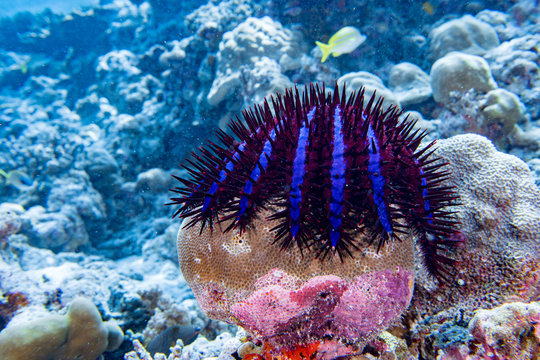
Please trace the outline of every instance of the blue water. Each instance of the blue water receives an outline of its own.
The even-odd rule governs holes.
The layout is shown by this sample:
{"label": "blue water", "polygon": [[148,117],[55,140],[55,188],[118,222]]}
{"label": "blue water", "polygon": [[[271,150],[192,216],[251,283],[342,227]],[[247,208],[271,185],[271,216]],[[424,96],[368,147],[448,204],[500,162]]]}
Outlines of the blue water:
{"label": "blue water", "polygon": [[78,0],[74,1],[54,0],[45,0],[41,1],[27,0],[10,1],[6,0],[0,0],[0,17],[7,16],[11,16],[19,12],[24,12],[26,11],[36,13],[42,12],[43,10],[48,9],[56,13],[68,13],[74,10],[79,9],[84,6],[97,5],[99,1],[97,0]]}

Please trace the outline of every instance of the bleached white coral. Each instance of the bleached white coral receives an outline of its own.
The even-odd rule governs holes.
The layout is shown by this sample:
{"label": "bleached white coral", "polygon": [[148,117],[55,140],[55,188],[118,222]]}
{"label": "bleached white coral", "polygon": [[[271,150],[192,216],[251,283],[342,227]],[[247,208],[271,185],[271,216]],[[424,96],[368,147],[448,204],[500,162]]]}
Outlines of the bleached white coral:
{"label": "bleached white coral", "polygon": [[469,15],[462,16],[462,18],[451,20],[432,30],[429,36],[431,41],[430,46],[430,54],[435,60],[453,51],[458,51],[475,55],[482,55],[488,50],[495,47],[499,44],[499,39],[494,29],[488,24]]}
{"label": "bleached white coral", "polygon": [[498,87],[494,80],[487,62],[481,57],[458,52],[453,52],[434,62],[430,72],[431,80],[431,85],[435,101],[448,104],[451,98],[450,93],[453,91],[464,93],[471,89],[475,89],[477,93],[484,93]]}
{"label": "bleached white coral", "polygon": [[[207,100],[211,106],[216,106],[228,97],[238,96],[240,91],[250,95],[250,101],[258,102],[267,95],[274,92],[281,92],[292,83],[283,73],[285,67],[292,63],[290,58],[296,58],[301,53],[298,49],[296,35],[291,31],[285,28],[279,23],[268,17],[258,18],[250,17],[231,31],[224,34],[217,55],[217,67],[216,76],[208,93]],[[255,77],[258,81],[250,81],[251,77]]]}
{"label": "bleached white coral", "polygon": [[354,72],[348,73],[340,77],[337,81],[338,86],[341,88],[345,88],[347,93],[349,94],[353,91],[359,91],[363,86],[365,91],[364,100],[367,102],[375,91],[378,96],[383,96],[383,108],[385,109],[392,105],[401,106],[396,96],[387,88],[385,86],[379,77],[366,71],[360,71],[358,72]]}

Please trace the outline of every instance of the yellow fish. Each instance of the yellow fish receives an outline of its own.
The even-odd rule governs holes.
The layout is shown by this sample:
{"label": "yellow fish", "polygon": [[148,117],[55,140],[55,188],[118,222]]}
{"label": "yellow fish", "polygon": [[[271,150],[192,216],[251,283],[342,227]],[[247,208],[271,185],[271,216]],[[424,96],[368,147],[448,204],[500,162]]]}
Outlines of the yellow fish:
{"label": "yellow fish", "polygon": [[28,186],[32,185],[33,181],[29,178],[27,174],[18,170],[12,170],[6,173],[4,170],[0,169],[0,176],[4,177],[4,181],[6,186],[10,185],[15,187],[19,189],[22,189]]}
{"label": "yellow fish", "polygon": [[433,6],[430,2],[424,2],[422,5],[423,10],[429,15],[433,15],[435,10]]}
{"label": "yellow fish", "polygon": [[360,45],[366,40],[366,36],[362,35],[358,29],[352,26],[348,26],[341,29],[332,36],[329,40],[328,44],[326,44],[316,41],[316,45],[318,45],[323,54],[321,61],[323,64],[331,53],[335,57],[339,56],[342,54],[349,53],[356,49]]}

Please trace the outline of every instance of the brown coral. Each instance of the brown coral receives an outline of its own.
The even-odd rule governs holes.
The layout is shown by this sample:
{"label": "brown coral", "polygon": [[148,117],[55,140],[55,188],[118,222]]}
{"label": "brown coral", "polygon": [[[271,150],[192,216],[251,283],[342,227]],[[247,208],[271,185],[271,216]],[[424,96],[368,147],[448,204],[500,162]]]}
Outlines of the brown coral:
{"label": "brown coral", "polygon": [[[199,303],[210,317],[238,324],[269,342],[278,349],[291,344],[307,345],[329,337],[355,345],[352,349],[362,348],[368,340],[397,319],[407,306],[410,299],[414,273],[414,253],[412,237],[385,245],[377,254],[376,244],[363,248],[355,258],[345,258],[342,263],[337,257],[324,261],[316,258],[316,252],[301,253],[296,247],[282,252],[279,247],[272,245],[274,221],[265,221],[269,213],[262,213],[257,221],[242,234],[237,231],[223,233],[219,227],[227,227],[227,223],[217,224],[213,230],[207,227],[201,234],[199,225],[189,228],[181,227],[178,237],[178,249],[181,268]],[[321,346],[319,356],[323,352],[330,356],[339,352],[338,345],[333,344],[323,351]],[[367,241],[360,232],[358,242],[363,243]]]}
{"label": "brown coral", "polygon": [[28,305],[28,300],[26,295],[19,292],[13,293],[8,293],[4,295],[4,301],[0,301],[0,330],[2,330],[11,319],[16,311],[21,308]]}
{"label": "brown coral", "polygon": [[6,241],[10,235],[18,233],[21,227],[21,221],[18,215],[17,211],[12,210],[18,210],[23,208],[15,204],[6,203],[2,203],[0,206],[0,244]]}

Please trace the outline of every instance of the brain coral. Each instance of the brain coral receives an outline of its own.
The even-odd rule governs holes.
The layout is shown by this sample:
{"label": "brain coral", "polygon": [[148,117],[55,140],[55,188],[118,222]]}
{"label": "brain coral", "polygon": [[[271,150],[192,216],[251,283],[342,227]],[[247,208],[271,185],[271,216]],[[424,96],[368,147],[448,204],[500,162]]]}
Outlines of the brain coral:
{"label": "brain coral", "polygon": [[470,319],[473,310],[479,308],[488,309],[505,302],[520,301],[532,301],[540,299],[540,191],[536,185],[528,167],[523,161],[514,156],[498,152],[489,140],[479,135],[468,134],[453,137],[439,142],[439,155],[449,162],[453,173],[452,178],[463,204],[458,215],[462,225],[461,233],[466,237],[465,246],[461,247],[457,256],[460,260],[455,266],[455,276],[450,286],[434,287],[432,283],[420,276],[417,280],[412,310],[420,314],[433,314],[446,310],[450,316],[457,311],[463,311],[466,318]]}

